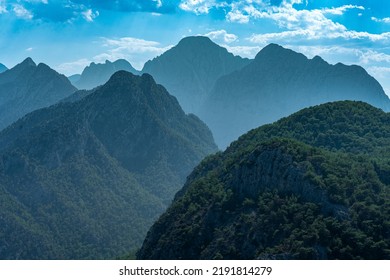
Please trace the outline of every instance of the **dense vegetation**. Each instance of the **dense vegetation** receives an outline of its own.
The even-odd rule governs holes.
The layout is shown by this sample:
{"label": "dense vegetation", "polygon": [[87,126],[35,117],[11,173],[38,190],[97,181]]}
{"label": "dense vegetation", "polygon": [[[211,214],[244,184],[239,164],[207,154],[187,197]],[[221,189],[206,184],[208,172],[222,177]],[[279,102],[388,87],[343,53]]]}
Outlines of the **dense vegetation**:
{"label": "dense vegetation", "polygon": [[309,108],[277,122],[251,131],[232,144],[226,151],[207,158],[194,170],[168,210],[151,228],[138,255],[139,259],[390,259],[390,115],[365,103],[357,102],[336,102]]}
{"label": "dense vegetation", "polygon": [[113,258],[124,255],[140,246],[147,230],[155,219],[162,213],[195,165],[206,155],[216,150],[211,133],[201,121],[192,115],[185,115],[174,97],[170,96],[163,87],[157,85],[149,75],[137,76],[121,71],[113,75],[109,82],[86,95],[82,94],[71,100],[29,114],[0,133],[0,259],[94,259]]}

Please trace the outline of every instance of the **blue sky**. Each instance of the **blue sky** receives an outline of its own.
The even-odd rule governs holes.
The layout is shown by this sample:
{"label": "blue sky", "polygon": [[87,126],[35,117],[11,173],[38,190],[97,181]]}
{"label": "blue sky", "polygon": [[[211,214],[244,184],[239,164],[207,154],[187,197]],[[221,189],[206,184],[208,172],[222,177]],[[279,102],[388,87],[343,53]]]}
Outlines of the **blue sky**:
{"label": "blue sky", "polygon": [[276,43],[303,53],[310,58],[318,54],[331,63],[357,64],[362,66],[372,75],[380,81],[386,92],[390,95],[390,1],[367,0],[182,0],[11,0],[0,0],[0,62],[11,68],[29,55],[37,62],[43,62],[60,72],[67,75],[78,73],[91,62],[101,62],[123,58],[128,60],[138,69],[142,68],[144,62],[160,54],[174,45],[183,37],[194,35],[205,35],[235,54],[253,58],[260,49],[270,43]]}

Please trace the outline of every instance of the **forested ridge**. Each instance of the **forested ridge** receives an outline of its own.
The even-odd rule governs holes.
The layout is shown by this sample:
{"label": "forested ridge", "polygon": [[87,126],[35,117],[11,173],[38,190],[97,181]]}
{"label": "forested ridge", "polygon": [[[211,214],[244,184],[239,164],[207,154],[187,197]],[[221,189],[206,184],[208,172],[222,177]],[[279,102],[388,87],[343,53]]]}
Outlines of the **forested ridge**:
{"label": "forested ridge", "polygon": [[390,259],[390,115],[363,102],[335,102],[305,109],[275,123],[255,129],[241,137],[226,150],[204,160],[188,178],[184,187],[177,195],[173,204],[150,230],[138,255],[141,259]]}

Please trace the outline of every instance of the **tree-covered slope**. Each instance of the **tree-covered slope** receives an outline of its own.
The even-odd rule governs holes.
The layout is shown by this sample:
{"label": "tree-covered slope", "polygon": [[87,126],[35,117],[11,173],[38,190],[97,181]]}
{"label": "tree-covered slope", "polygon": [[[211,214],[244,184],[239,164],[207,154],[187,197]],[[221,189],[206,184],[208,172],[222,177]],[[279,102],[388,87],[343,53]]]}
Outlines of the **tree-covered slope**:
{"label": "tree-covered slope", "polygon": [[0,130],[6,127],[26,114],[35,110],[55,104],[62,99],[67,97],[77,90],[64,75],[61,75],[43,63],[36,65],[32,58],[28,58],[13,68],[0,74]]}
{"label": "tree-covered slope", "polygon": [[241,137],[224,152],[206,158],[191,174],[183,188],[177,195],[172,205],[151,228],[138,255],[140,259],[390,259],[390,115],[367,104],[356,102],[337,102],[306,109],[273,124],[258,128]]}
{"label": "tree-covered slope", "polygon": [[184,38],[175,46],[161,55],[145,63],[142,72],[151,74],[156,80],[159,83],[166,87],[169,92],[177,98],[184,111],[197,114],[201,105],[214,85],[215,81],[222,76],[242,68],[250,62],[250,60],[241,58],[230,53],[224,48],[211,41],[208,37],[198,36]]}
{"label": "tree-covered slope", "polygon": [[222,149],[244,133],[263,124],[270,123],[306,107],[322,104],[327,102],[349,100],[365,102],[386,111],[390,111],[390,101],[380,84],[361,67],[355,65],[347,66],[340,63],[333,65],[329,64],[317,56],[312,59],[307,59],[304,55],[271,43],[261,50],[250,64],[237,71],[224,76],[218,79],[198,115],[201,119],[205,121],[213,132],[217,143]]}
{"label": "tree-covered slope", "polygon": [[195,165],[206,155],[217,150],[211,134],[203,123],[193,116],[184,114],[174,97],[170,95],[148,75],[136,76],[124,71],[119,71],[104,85],[86,96],[72,102],[64,102],[29,114],[0,133],[0,194],[1,204],[0,259],[90,259],[113,258],[139,247],[148,228],[166,207]]}

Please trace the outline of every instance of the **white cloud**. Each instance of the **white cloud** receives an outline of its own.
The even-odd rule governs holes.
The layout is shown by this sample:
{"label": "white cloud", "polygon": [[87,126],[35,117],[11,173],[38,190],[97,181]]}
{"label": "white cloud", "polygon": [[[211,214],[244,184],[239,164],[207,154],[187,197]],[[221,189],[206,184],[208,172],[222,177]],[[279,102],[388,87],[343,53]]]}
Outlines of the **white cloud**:
{"label": "white cloud", "polygon": [[362,51],[360,58],[360,63],[365,64],[369,64],[373,62],[380,63],[384,62],[386,63],[390,63],[390,55],[383,53],[378,52],[373,50],[367,50],[363,52]]}
{"label": "white cloud", "polygon": [[241,11],[237,10],[231,10],[226,16],[227,20],[230,22],[247,23],[249,22],[249,15],[244,15]]}
{"label": "white cloud", "polygon": [[77,73],[81,73],[83,69],[91,63],[91,61],[85,58],[84,58],[76,61],[64,63],[61,64],[56,67],[55,67],[57,71],[66,75],[71,75]]}
{"label": "white cloud", "polygon": [[29,11],[23,6],[19,4],[14,4],[13,6],[13,10],[15,14],[17,17],[29,20],[33,18],[33,14]]}
{"label": "white cloud", "polygon": [[260,46],[237,46],[221,45],[224,47],[230,52],[234,54],[234,55],[238,55],[242,57],[250,58],[254,58],[259,51],[261,50]]}
{"label": "white cloud", "polygon": [[48,0],[24,0],[25,2],[34,3],[39,3],[48,4]]}
{"label": "white cloud", "polygon": [[156,7],[158,8],[162,7],[162,1],[160,0],[153,0],[151,1],[156,2]]}
{"label": "white cloud", "polygon": [[365,10],[366,9],[362,6],[352,5],[342,5],[344,6],[329,8],[325,8],[321,10],[324,14],[342,15],[348,10],[355,9],[361,10]]}
{"label": "white cloud", "polygon": [[208,33],[204,34],[204,36],[206,36],[213,40],[218,41],[223,41],[221,42],[226,43],[228,44],[237,41],[238,37],[234,34],[229,33],[228,34],[226,30],[215,30],[217,31],[212,31]]}
{"label": "white cloud", "polygon": [[32,49],[34,48],[30,47],[25,50],[25,51],[30,52],[34,50]]}
{"label": "white cloud", "polygon": [[368,40],[374,42],[382,41],[386,42],[390,40],[390,32],[383,33],[379,34],[374,34],[366,32],[361,32],[349,30],[342,26],[337,26],[338,24],[331,26],[324,26],[321,28],[322,25],[315,26],[314,23],[312,27],[298,29],[294,30],[275,33],[254,34],[248,38],[247,38],[250,42],[255,43],[264,44],[278,41],[289,42],[301,40],[321,40],[328,39],[333,40],[337,39],[354,40]]}
{"label": "white cloud", "polygon": [[149,41],[137,38],[131,37],[122,37],[124,38],[115,39],[103,38],[105,47],[114,47],[115,50],[122,51],[122,50],[131,53],[140,53],[147,52],[160,53],[166,50],[166,47],[161,47],[159,42],[151,41]]}
{"label": "white cloud", "polygon": [[106,60],[114,61],[118,59],[125,59],[131,62],[132,65],[137,69],[141,69],[146,61],[155,57],[161,54],[174,46],[171,45],[167,46],[163,46],[158,42],[153,41],[149,41],[137,38],[129,37],[122,37],[124,38],[115,39],[103,38],[103,47],[106,48],[106,51],[93,57],[94,62],[103,62]]}
{"label": "white cloud", "polygon": [[375,76],[382,78],[389,78],[390,76],[390,67],[385,67],[371,66],[373,67],[368,67],[367,70],[368,72],[373,74]]}
{"label": "white cloud", "polygon": [[388,17],[380,19],[375,17],[371,17],[371,21],[372,20],[376,22],[386,23],[390,23],[390,17]]}
{"label": "white cloud", "polygon": [[217,2],[214,0],[185,0],[187,1],[182,1],[179,5],[179,6],[182,10],[192,12],[196,14],[207,14],[212,7],[218,6]]}
{"label": "white cloud", "polygon": [[98,11],[94,12],[93,13],[92,9],[88,9],[86,10],[81,13],[84,19],[89,22],[93,22],[95,18],[99,16],[99,12]]}
{"label": "white cloud", "polygon": [[8,11],[6,5],[6,1],[4,0],[0,0],[0,14],[7,13]]}

